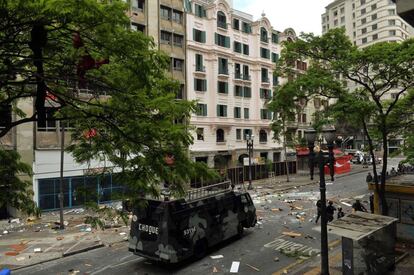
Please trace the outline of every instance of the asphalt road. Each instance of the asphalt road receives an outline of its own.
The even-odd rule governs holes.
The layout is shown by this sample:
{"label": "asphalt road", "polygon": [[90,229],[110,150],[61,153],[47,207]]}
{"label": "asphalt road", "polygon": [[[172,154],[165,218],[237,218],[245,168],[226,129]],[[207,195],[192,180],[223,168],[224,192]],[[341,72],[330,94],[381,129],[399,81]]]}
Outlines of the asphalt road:
{"label": "asphalt road", "polygon": [[[111,247],[106,247],[20,270],[14,274],[110,274],[209,274],[213,273],[220,274],[228,274],[233,261],[240,261],[239,274],[270,274],[282,270],[287,266],[297,261],[299,256],[312,255],[311,261],[319,261],[319,256],[314,256],[319,251],[320,243],[319,233],[312,229],[316,226],[314,221],[315,211],[315,202],[319,196],[319,186],[315,184],[298,188],[283,194],[273,194],[271,190],[259,189],[253,195],[258,214],[261,218],[255,228],[245,230],[244,238],[230,240],[210,250],[208,256],[198,261],[189,261],[179,266],[164,266],[134,255],[127,251],[127,243],[121,243]],[[337,205],[341,205],[346,213],[350,213],[352,209],[345,204],[352,204],[356,196],[367,202],[368,192],[365,181],[366,173],[360,173],[339,178],[327,185],[327,198],[333,200]],[[283,234],[283,232],[291,232],[300,233],[301,236],[293,238]],[[212,255],[223,255],[222,259],[211,259]],[[329,242],[335,241],[337,237],[329,235]],[[294,250],[296,255],[287,255]]]}

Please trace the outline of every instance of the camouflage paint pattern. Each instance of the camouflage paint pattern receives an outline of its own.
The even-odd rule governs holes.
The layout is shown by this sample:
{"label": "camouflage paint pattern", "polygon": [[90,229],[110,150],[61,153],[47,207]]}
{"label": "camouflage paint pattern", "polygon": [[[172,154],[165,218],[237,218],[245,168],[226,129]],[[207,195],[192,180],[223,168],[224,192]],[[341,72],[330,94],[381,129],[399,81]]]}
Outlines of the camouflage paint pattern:
{"label": "camouflage paint pattern", "polygon": [[129,242],[129,251],[141,256],[151,259],[171,263],[175,263],[193,256],[195,246],[200,242],[204,242],[208,246],[212,246],[217,244],[238,234],[241,227],[253,227],[256,222],[256,210],[249,194],[244,192],[235,192],[231,191],[213,196],[191,201],[186,201],[183,199],[168,201],[148,200],[148,206],[144,209],[134,209]]}

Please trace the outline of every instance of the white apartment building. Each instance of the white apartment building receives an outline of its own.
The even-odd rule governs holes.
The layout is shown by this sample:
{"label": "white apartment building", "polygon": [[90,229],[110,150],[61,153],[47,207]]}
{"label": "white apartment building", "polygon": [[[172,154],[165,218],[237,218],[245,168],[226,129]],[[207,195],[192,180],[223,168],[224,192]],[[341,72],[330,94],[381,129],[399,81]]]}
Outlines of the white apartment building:
{"label": "white apartment building", "polygon": [[388,41],[402,41],[414,35],[413,28],[397,15],[395,2],[389,0],[337,0],[326,6],[326,11],[322,16],[322,32],[326,33],[329,29],[341,27],[345,28],[347,34],[356,46],[363,47],[370,45],[377,42]]}
{"label": "white apartment building", "polygon": [[198,113],[191,118],[190,123],[195,129],[194,134],[194,143],[190,148],[192,157],[197,161],[204,161],[211,167],[229,167],[242,165],[243,158],[247,157],[246,140],[246,135],[254,135],[254,158],[260,158],[275,161],[282,161],[282,145],[274,141],[270,125],[272,117],[266,106],[273,92],[273,87],[279,81],[273,74],[275,63],[279,57],[281,49],[280,42],[289,39],[296,39],[296,34],[291,28],[281,32],[274,29],[263,13],[259,20],[254,21],[252,15],[233,9],[231,1],[219,0],[192,0],[191,9],[187,14],[187,54],[186,58],[187,92],[188,100],[198,100]]}

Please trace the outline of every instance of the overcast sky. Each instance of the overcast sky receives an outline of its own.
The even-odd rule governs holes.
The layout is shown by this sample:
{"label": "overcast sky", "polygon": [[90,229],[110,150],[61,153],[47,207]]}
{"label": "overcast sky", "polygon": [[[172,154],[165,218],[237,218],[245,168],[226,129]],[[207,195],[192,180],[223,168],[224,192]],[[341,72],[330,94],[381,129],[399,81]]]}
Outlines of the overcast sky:
{"label": "overcast sky", "polygon": [[298,35],[302,32],[312,32],[315,34],[321,34],[322,29],[321,24],[321,14],[325,12],[325,7],[335,0],[233,0],[234,8],[241,11],[246,12],[253,15],[254,19],[259,19],[263,11],[265,12],[266,16],[271,22],[272,26],[278,31],[282,31],[289,27],[292,27]]}

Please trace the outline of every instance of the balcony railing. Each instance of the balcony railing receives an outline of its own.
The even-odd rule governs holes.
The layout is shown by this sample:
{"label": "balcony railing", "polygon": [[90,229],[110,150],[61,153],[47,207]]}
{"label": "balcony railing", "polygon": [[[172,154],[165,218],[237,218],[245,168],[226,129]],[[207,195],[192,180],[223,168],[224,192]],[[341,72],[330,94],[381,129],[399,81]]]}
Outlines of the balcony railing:
{"label": "balcony railing", "polygon": [[229,73],[228,69],[220,69],[219,71],[219,75],[229,75]]}
{"label": "balcony railing", "polygon": [[270,83],[270,81],[269,77],[263,77],[262,75],[262,83]]}
{"label": "balcony railing", "polygon": [[206,72],[205,66],[200,65],[196,65],[196,72]]}
{"label": "balcony railing", "polygon": [[247,74],[244,74],[243,76],[243,80],[251,81],[251,76]]}
{"label": "balcony railing", "polygon": [[237,73],[236,71],[235,75],[235,79],[243,79],[243,75],[241,73]]}

